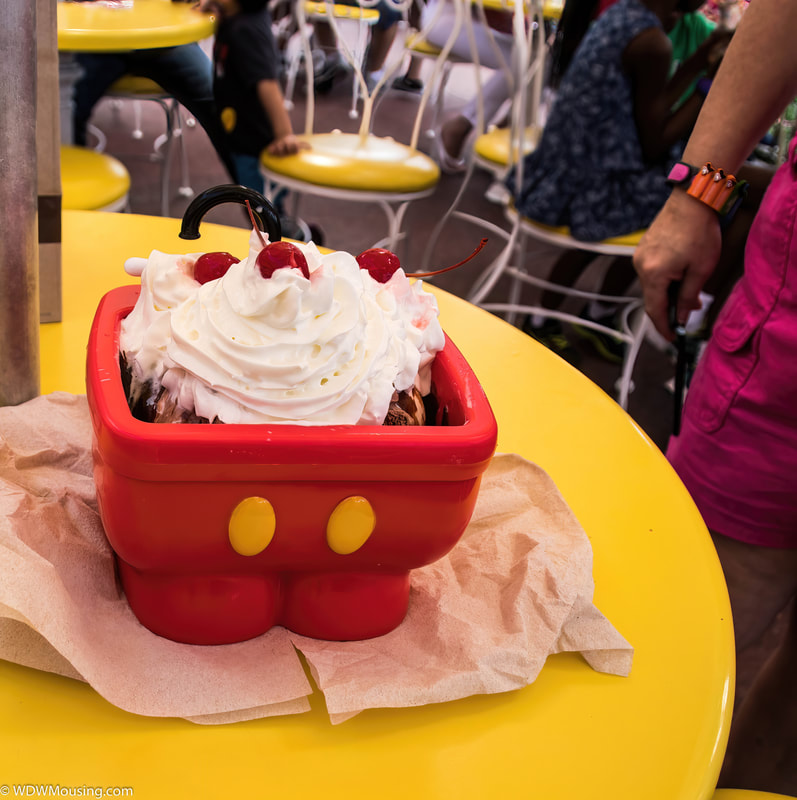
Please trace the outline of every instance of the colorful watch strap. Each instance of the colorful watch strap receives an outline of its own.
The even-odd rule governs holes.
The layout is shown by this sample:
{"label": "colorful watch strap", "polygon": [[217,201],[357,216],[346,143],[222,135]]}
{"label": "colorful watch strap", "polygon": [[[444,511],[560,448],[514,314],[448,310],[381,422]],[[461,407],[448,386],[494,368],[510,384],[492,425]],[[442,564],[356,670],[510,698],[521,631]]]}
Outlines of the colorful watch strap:
{"label": "colorful watch strap", "polygon": [[686,187],[687,194],[708,205],[723,218],[733,214],[746,194],[748,186],[746,181],[737,179],[734,175],[727,174],[721,169],[717,169],[709,162],[698,168],[683,162],[677,162],[670,171],[667,179],[672,185]]}

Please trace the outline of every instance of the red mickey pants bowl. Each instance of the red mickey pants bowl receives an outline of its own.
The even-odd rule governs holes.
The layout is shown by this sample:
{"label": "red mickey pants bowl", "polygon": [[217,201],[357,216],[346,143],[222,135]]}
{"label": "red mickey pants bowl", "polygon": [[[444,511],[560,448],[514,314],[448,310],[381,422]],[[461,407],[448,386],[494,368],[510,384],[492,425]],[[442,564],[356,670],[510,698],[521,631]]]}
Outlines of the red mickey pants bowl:
{"label": "red mickey pants bowl", "polygon": [[410,571],[439,559],[455,545],[470,521],[482,476],[494,451],[497,435],[496,420],[474,373],[449,339],[435,359],[432,378],[439,424],[422,427],[154,424],[134,419],[127,405],[119,363],[119,326],[136,302],[139,287],[127,286],[112,290],[101,301],[92,326],[87,355],[87,394],[92,421],[94,473],[100,514],[109,541],[116,555],[122,584],[132,610],[144,626],[164,637],[193,644],[220,644],[246,640],[279,624],[305,636],[333,640],[363,639],[385,634],[401,623],[408,609]]}

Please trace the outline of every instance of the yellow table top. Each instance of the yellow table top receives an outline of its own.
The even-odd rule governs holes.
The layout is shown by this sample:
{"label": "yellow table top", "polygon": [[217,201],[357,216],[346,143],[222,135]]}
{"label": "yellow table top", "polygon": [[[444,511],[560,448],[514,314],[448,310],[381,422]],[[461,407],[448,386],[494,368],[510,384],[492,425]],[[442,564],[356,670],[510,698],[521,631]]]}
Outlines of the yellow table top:
{"label": "yellow table top", "polygon": [[[551,656],[535,683],[520,691],[413,709],[369,711],[341,725],[332,727],[317,693],[308,714],[215,727],[178,720],[137,717],[113,707],[79,682],[0,662],[0,750],[5,756],[0,783],[57,782],[63,785],[133,786],[136,798],[288,796],[322,798],[537,798],[541,800],[709,800],[726,745],[733,695],[734,659],[730,610],[720,568],[704,526],[690,498],[658,450],[618,406],[577,371],[513,327],[445,292],[437,291],[443,326],[469,360],[490,398],[499,423],[499,450],[518,453],[546,468],[590,536],[594,550],[595,604],[637,649],[630,678],[599,675],[576,655]],[[224,250],[241,255],[247,251],[248,231],[203,224],[199,242],[179,241],[177,220],[75,211],[63,213],[64,322],[41,326],[43,390],[82,391],[86,337],[97,300],[106,289],[132,280],[121,271],[124,258],[157,248],[169,252]]]}
{"label": "yellow table top", "polygon": [[133,0],[132,8],[114,7],[88,2],[59,2],[57,8],[58,46],[60,51],[110,52],[173,46],[191,43],[209,37],[214,32],[214,18],[195,10],[191,3],[175,2],[168,0]]}

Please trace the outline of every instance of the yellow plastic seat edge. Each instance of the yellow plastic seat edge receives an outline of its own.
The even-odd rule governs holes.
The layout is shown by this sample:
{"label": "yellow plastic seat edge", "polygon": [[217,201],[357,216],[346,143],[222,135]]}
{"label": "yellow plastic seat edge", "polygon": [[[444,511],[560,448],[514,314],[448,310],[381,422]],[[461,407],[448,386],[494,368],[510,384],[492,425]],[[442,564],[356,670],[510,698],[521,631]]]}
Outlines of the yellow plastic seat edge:
{"label": "yellow plastic seat edge", "polygon": [[95,210],[107,207],[118,201],[128,193],[130,188],[130,175],[122,163],[111,156],[73,146],[61,146],[62,208],[73,210]]}
{"label": "yellow plastic seat edge", "polygon": [[267,172],[318,186],[370,193],[401,194],[421,192],[432,188],[439,182],[440,170],[436,162],[423,153],[395,143],[407,154],[403,159],[386,161],[355,157],[311,149],[287,156],[273,156],[265,152],[261,154],[261,164]]}
{"label": "yellow plastic seat edge", "polygon": [[[361,19],[369,23],[375,23],[379,18],[379,12],[373,8],[363,8],[359,6],[349,6],[341,4],[333,4],[332,11],[334,17],[342,19]],[[305,3],[305,12],[307,16],[320,17],[327,17],[327,8],[326,3],[310,1]]]}
{"label": "yellow plastic seat edge", "polygon": [[[616,237],[611,237],[594,244],[603,244],[634,247],[638,245],[641,238],[646,231],[644,229],[633,232]],[[568,226],[552,226],[524,217],[524,222],[532,226],[552,234],[573,238]]]}

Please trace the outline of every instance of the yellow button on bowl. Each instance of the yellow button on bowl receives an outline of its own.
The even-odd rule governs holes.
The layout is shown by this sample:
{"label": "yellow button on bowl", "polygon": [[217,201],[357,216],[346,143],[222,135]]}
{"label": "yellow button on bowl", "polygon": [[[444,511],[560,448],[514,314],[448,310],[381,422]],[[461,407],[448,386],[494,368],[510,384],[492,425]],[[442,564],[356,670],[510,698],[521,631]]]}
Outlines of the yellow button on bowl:
{"label": "yellow button on bowl", "polygon": [[238,553],[245,556],[254,556],[263,551],[270,543],[274,535],[276,524],[275,512],[270,502],[262,497],[248,497],[240,502],[233,511],[230,518],[228,529],[229,540],[234,550]]}
{"label": "yellow button on bowl", "polygon": [[360,496],[350,496],[339,503],[330,515],[327,526],[327,541],[330,548],[335,552],[342,555],[348,555],[359,549],[369,538],[375,527],[375,514],[368,500]]}

